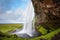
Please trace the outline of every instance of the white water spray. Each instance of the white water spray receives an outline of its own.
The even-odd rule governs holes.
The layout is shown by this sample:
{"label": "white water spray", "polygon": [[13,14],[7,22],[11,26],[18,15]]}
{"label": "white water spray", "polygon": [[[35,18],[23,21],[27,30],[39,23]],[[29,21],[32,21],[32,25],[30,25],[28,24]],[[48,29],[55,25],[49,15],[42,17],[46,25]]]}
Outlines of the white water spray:
{"label": "white water spray", "polygon": [[24,21],[22,30],[14,33],[12,34],[18,34],[16,35],[20,36],[20,34],[26,34],[30,36],[31,37],[35,36],[37,34],[34,27],[34,19],[35,15],[33,6],[32,2],[30,2],[27,7],[24,13]]}
{"label": "white water spray", "polygon": [[35,26],[33,24],[34,16],[35,18],[34,9],[32,3],[33,2],[29,3],[26,9],[25,14],[24,25],[22,30],[28,33],[30,33],[35,30],[33,26]]}

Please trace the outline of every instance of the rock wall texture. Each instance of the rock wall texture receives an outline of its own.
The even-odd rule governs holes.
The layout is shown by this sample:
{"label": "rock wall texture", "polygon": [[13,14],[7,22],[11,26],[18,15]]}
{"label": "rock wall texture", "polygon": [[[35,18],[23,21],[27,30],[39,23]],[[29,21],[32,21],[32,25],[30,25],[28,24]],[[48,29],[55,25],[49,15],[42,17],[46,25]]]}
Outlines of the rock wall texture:
{"label": "rock wall texture", "polygon": [[60,28],[60,0],[31,0],[33,4],[35,10],[36,18],[36,25],[39,26],[37,25],[42,25],[47,28]]}

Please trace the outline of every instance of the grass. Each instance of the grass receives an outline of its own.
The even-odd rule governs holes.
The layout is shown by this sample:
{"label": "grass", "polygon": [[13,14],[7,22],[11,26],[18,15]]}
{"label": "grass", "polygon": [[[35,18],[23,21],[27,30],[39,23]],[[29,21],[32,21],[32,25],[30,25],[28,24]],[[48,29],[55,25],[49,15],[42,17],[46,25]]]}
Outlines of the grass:
{"label": "grass", "polygon": [[47,33],[47,29],[46,29],[41,26],[39,26],[38,31],[42,33],[42,35],[38,37],[32,38],[22,38],[18,37],[15,35],[11,35],[7,34],[8,32],[14,30],[18,28],[21,28],[23,26],[20,24],[0,24],[0,33],[1,31],[0,35],[4,35],[2,36],[0,36],[0,40],[38,40],[42,39],[51,40],[52,38],[53,37],[60,32],[60,28],[50,32],[51,33]]}
{"label": "grass", "polygon": [[18,28],[22,27],[22,24],[0,24],[0,31],[4,33],[9,32],[7,31],[12,31]]}

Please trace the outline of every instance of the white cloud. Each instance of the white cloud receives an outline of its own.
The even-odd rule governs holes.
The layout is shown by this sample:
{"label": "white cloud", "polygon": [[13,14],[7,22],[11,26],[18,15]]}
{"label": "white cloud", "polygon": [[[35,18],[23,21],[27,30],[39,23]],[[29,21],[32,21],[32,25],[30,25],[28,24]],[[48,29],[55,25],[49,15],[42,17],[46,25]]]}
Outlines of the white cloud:
{"label": "white cloud", "polygon": [[[23,19],[23,12],[22,14],[23,10],[19,8],[18,8],[14,10],[9,10],[2,14],[0,14],[0,23],[5,23],[3,22],[9,23],[7,22],[11,23],[9,22],[14,23],[16,22],[17,23],[18,22],[22,22],[23,21],[22,17]],[[16,20],[19,19],[21,20]]]}

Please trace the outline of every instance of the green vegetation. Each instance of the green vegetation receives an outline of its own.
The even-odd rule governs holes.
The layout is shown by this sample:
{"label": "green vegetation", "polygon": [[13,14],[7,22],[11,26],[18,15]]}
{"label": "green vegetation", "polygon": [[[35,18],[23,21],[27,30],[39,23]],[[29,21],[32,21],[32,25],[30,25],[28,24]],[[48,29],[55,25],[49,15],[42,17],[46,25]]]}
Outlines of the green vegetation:
{"label": "green vegetation", "polygon": [[37,27],[38,31],[42,33],[42,35],[38,37],[32,38],[20,38],[15,35],[11,35],[7,34],[8,32],[14,30],[18,28],[21,28],[23,26],[20,24],[0,24],[0,40],[43,40],[41,39],[46,40],[51,40],[52,38],[53,37],[60,32],[60,28],[50,32],[49,34],[47,31],[47,29],[46,29],[42,26]]}
{"label": "green vegetation", "polygon": [[12,31],[18,28],[22,27],[22,24],[0,24],[0,31],[4,33],[9,32],[7,31]]}

